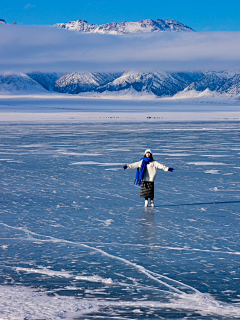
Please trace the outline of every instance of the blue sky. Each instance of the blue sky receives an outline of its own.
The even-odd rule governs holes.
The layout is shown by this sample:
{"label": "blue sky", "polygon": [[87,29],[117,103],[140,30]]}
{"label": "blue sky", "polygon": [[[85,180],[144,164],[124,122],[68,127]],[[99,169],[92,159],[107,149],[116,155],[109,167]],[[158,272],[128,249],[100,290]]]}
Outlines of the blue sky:
{"label": "blue sky", "polygon": [[16,22],[23,25],[47,25],[81,19],[87,20],[89,23],[98,24],[102,24],[111,22],[132,21],[137,21],[150,18],[154,20],[158,18],[166,19],[173,19],[181,22],[192,28],[196,31],[240,31],[240,21],[239,17],[240,7],[240,0],[170,0],[106,0],[99,0],[95,1],[91,0],[57,0],[50,0],[46,1],[42,0],[1,0],[0,18],[5,19],[7,23]]}

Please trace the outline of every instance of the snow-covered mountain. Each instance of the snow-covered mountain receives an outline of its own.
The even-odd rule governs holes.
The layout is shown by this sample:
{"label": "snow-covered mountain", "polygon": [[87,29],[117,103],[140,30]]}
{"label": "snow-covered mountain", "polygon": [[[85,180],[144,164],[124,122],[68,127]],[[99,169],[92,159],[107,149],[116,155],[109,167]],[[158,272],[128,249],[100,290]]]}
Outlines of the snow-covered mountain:
{"label": "snow-covered mountain", "polygon": [[111,91],[109,92],[118,91],[129,89],[133,89],[138,92],[152,93],[157,96],[172,96],[178,92],[183,90],[187,86],[191,83],[198,78],[202,76],[202,74],[194,73],[178,73],[154,72],[144,73],[129,71],[124,73],[119,77],[113,81],[107,84],[96,89],[96,91],[100,92]]}
{"label": "snow-covered mountain", "polygon": [[63,75],[59,73],[42,73],[38,72],[26,74],[22,73],[12,74],[14,73],[6,73],[0,76],[0,94],[43,93],[50,91],[55,91],[68,94],[77,94],[81,93],[88,94],[94,94],[106,96],[115,96],[125,95],[135,97],[173,97],[179,99],[211,98],[216,96],[220,99],[240,99],[240,71],[211,72],[195,73],[143,72],[129,71],[122,73],[92,73],[88,72],[76,73],[71,73]]}
{"label": "snow-covered mountain", "polygon": [[30,93],[45,92],[45,89],[37,82],[32,79],[27,75],[23,73],[4,73],[6,74],[0,76],[0,93],[23,93],[21,92]]}
{"label": "snow-covered mountain", "polygon": [[238,73],[237,73],[232,77],[228,78],[222,86],[218,88],[218,92],[226,94],[230,96],[234,96],[236,95],[240,96],[240,72]]}
{"label": "snow-covered mountain", "polygon": [[205,72],[202,77],[198,79],[186,88],[186,90],[191,91],[189,90],[203,91],[207,89],[211,91],[217,91],[225,84],[226,80],[231,78],[237,73],[233,72],[216,72],[210,71],[212,72]]}
{"label": "snow-covered mountain", "polygon": [[103,86],[119,77],[122,73],[97,73],[84,72],[80,73],[73,73],[67,74],[63,76],[58,80],[56,82],[54,87],[54,91],[56,91],[64,93],[77,94],[81,92],[95,91],[98,87]]}
{"label": "snow-covered mountain", "polygon": [[117,94],[140,95],[145,94],[154,95],[158,97],[170,96],[178,95],[178,97],[185,97],[190,98],[206,96],[212,97],[215,93],[220,96],[237,98],[240,97],[240,71],[230,71],[216,72],[212,71],[195,73],[194,72],[182,73],[154,72],[144,72],[128,71],[121,74],[103,73],[74,73],[65,75],[57,81],[53,90],[64,93],[77,94],[83,92],[97,92],[106,95],[117,93]]}
{"label": "snow-covered mountain", "polygon": [[153,19],[145,19],[138,22],[130,22],[132,21],[126,22],[126,21],[119,23],[114,22],[106,24],[100,25],[94,24],[90,24],[84,20],[76,20],[65,23],[59,23],[53,25],[56,27],[76,31],[84,33],[89,33],[112,34],[126,34],[135,33],[158,32],[193,32],[194,30],[187,26],[175,20],[163,19],[151,20]]}
{"label": "snow-covered mountain", "polygon": [[26,74],[29,76],[29,77],[38,83],[44,88],[49,91],[52,91],[55,86],[57,80],[59,80],[63,75],[64,77],[64,73],[47,73],[37,72],[34,72]]}
{"label": "snow-covered mountain", "polygon": [[188,86],[184,90],[177,95],[182,96],[191,97],[196,95],[197,93],[204,92],[205,95],[210,95],[214,92],[221,94],[225,94],[229,96],[234,96],[240,94],[240,71],[227,71],[219,72],[210,71],[203,73],[202,77],[193,82]]}
{"label": "snow-covered mountain", "polygon": [[[215,96],[240,100],[240,71],[227,71],[217,72],[213,71],[201,72],[147,72],[127,71],[120,73],[76,72],[64,74],[62,73],[50,73],[32,72],[27,74],[21,73],[6,73],[0,76],[0,94],[32,93],[54,91],[70,94],[89,93],[90,96],[94,92],[98,95],[131,95],[135,97],[140,96],[169,97],[180,98],[203,98]],[[136,33],[163,32],[195,32],[191,28],[175,20],[161,19],[154,20],[150,19],[146,19],[138,22],[132,22],[110,23],[102,25],[90,24],[84,20],[77,20],[64,23],[54,24],[55,27],[86,33],[114,34],[116,35]],[[0,25],[10,24],[3,19],[0,19]]]}

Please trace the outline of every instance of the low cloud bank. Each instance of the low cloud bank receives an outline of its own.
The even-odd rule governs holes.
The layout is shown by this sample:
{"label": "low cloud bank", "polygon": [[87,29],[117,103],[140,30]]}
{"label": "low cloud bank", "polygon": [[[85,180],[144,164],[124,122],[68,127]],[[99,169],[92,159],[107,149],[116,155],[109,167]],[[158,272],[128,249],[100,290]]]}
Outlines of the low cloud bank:
{"label": "low cloud bank", "polygon": [[56,72],[88,71],[93,72],[114,72],[130,70],[147,71],[167,71],[171,72],[213,70],[217,71],[224,70],[240,70],[240,32],[175,33],[167,33],[169,32],[144,34],[118,35],[83,34],[67,30],[59,29],[49,26],[34,26],[0,25],[0,72],[10,71],[17,72],[29,72],[33,71]]}

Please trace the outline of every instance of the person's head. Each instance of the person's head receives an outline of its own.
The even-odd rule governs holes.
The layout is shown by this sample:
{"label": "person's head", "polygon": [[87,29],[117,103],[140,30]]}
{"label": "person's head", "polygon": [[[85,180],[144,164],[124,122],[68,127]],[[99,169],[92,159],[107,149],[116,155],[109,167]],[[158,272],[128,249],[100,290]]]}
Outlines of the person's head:
{"label": "person's head", "polygon": [[145,157],[150,158],[154,159],[153,158],[151,149],[146,149],[145,152]]}

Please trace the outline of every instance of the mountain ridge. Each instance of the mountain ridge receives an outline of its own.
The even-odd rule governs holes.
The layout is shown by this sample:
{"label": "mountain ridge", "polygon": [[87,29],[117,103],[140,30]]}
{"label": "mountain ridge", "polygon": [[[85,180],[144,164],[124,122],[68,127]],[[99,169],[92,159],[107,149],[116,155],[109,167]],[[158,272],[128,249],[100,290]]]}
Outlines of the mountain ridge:
{"label": "mountain ridge", "polygon": [[0,93],[15,93],[22,92],[27,93],[44,92],[45,90],[40,83],[36,81],[27,75],[27,74],[19,72],[19,73],[6,72],[4,75],[0,75]]}
{"label": "mountain ridge", "polygon": [[4,19],[0,19],[0,24],[13,25],[18,24],[15,22],[11,23],[7,23]]}
{"label": "mountain ridge", "polygon": [[178,73],[156,72],[143,72],[129,71],[124,73],[119,77],[113,81],[107,84],[96,89],[97,92],[102,92],[109,91],[111,92],[124,90],[132,88],[137,92],[145,92],[152,93],[157,96],[171,96],[178,92],[182,90],[188,85],[193,82],[195,77],[191,78],[190,73]]}
{"label": "mountain ridge", "polygon": [[121,73],[97,73],[85,72],[79,73],[75,72],[73,73],[67,74],[63,76],[59,79],[57,80],[53,89],[58,92],[64,93],[77,94],[81,92],[95,91],[98,87],[102,86],[112,81],[121,75],[119,74]]}
{"label": "mountain ridge", "polygon": [[112,34],[118,35],[123,34],[141,33],[154,32],[194,32],[193,29],[175,20],[165,19],[159,19],[155,20],[149,19],[144,19],[137,22],[128,21],[124,21],[119,23],[113,22],[101,25],[95,24],[90,24],[85,20],[79,19],[81,20],[76,20],[63,23],[59,23],[52,25],[55,27],[61,28],[69,30],[76,31],[83,33],[89,33]]}
{"label": "mountain ridge", "polygon": [[0,76],[0,91],[2,95],[4,92],[13,93],[21,92],[21,90],[26,93],[49,91],[75,95],[79,94],[114,95],[122,95],[126,94],[135,96],[150,95],[157,98],[166,97],[175,97],[181,99],[217,95],[227,98],[240,99],[240,71],[227,71],[219,72],[211,71],[195,73],[196,72],[179,73],[157,72],[147,72],[127,71],[119,74],[113,73],[104,73],[78,72],[65,74],[33,73],[24,74],[20,73],[16,76],[11,75]]}

